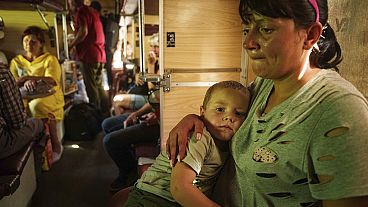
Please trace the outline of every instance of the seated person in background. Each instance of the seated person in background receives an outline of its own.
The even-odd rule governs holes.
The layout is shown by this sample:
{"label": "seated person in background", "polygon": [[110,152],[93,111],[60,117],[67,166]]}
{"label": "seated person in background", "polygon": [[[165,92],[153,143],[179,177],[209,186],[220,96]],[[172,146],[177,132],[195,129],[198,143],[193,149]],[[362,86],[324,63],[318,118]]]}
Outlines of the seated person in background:
{"label": "seated person in background", "polygon": [[38,119],[32,118],[27,119],[21,96],[15,80],[8,68],[4,65],[0,63],[0,159],[7,157],[17,152],[32,141],[37,139],[41,137],[43,133],[44,126],[42,121]]}
{"label": "seated person in background", "polygon": [[[125,110],[130,110],[135,111],[142,107],[147,101],[147,94],[143,95],[141,93],[145,91],[149,91],[154,89],[155,87],[154,83],[148,82],[146,83],[139,79],[139,72],[135,76],[135,86],[127,92],[129,94],[120,94],[116,95],[113,99],[113,107],[115,115],[123,114]],[[151,49],[148,56],[147,65],[148,73],[153,74],[157,74],[159,71],[159,64],[158,60],[159,56],[159,38],[157,33],[151,36],[149,40],[150,45]]]}
{"label": "seated person in background", "polygon": [[111,183],[110,188],[111,191],[116,191],[131,185],[135,182],[138,177],[137,172],[137,163],[136,158],[132,150],[132,144],[151,142],[157,142],[160,136],[159,115],[159,110],[153,111],[153,107],[148,103],[135,112],[127,113],[113,117],[108,118],[103,121],[102,126],[106,136],[103,139],[103,143],[106,151],[116,164],[119,169],[119,176]]}
{"label": "seated person in background", "polygon": [[19,87],[24,86],[29,91],[35,90],[39,81],[45,82],[49,85],[52,85],[55,92],[51,95],[45,97],[30,99],[24,99],[28,110],[32,117],[42,119],[49,123],[51,141],[53,152],[53,161],[55,162],[60,159],[63,149],[62,145],[58,138],[56,128],[56,122],[63,119],[64,111],[63,109],[64,105],[64,98],[61,86],[61,68],[57,58],[49,53],[44,51],[45,39],[42,29],[36,26],[30,26],[23,32],[22,37],[23,47],[25,51],[24,55],[21,54],[16,56],[11,62],[10,67],[11,72],[15,78]]}
{"label": "seated person in background", "polygon": [[203,104],[200,108],[200,113],[206,127],[201,140],[197,140],[195,134],[192,134],[188,146],[187,156],[172,168],[165,152],[161,152],[154,163],[142,176],[135,185],[134,189],[130,191],[128,199],[125,206],[219,206],[208,197],[211,194],[218,175],[229,154],[229,141],[240,127],[246,117],[250,100],[250,94],[246,87],[235,81],[224,81],[215,84],[208,89],[204,99]]}

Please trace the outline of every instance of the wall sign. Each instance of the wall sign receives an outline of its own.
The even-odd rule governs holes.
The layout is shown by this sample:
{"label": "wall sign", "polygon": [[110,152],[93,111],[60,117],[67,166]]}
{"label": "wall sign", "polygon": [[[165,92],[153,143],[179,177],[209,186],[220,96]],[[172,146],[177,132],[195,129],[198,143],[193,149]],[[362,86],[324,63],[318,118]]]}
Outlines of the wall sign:
{"label": "wall sign", "polygon": [[175,47],[175,32],[167,32],[167,47]]}

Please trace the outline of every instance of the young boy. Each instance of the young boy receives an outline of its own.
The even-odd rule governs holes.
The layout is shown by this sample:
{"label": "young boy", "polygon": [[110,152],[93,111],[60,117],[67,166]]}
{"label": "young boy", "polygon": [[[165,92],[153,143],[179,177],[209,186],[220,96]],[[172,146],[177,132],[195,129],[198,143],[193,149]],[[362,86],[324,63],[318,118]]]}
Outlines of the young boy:
{"label": "young boy", "polygon": [[205,129],[202,138],[198,141],[193,134],[188,143],[187,155],[181,162],[176,164],[172,169],[164,151],[157,157],[155,162],[142,176],[137,182],[134,188],[130,193],[125,206],[219,206],[207,197],[211,194],[218,175],[229,154],[228,149],[228,142],[239,128],[245,119],[247,113],[250,100],[250,93],[243,85],[235,81],[224,81],[215,84],[208,89],[204,99],[203,104],[200,108],[200,113],[205,125]]}

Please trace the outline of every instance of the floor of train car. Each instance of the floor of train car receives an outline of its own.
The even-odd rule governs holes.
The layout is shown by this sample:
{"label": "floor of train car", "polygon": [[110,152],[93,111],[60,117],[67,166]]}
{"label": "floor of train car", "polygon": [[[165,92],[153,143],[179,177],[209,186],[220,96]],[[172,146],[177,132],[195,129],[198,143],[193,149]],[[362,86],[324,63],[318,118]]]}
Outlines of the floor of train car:
{"label": "floor of train car", "polygon": [[[50,171],[42,173],[30,207],[102,207],[107,206],[112,195],[109,190],[109,186],[117,174],[117,168],[104,150],[102,144],[103,133],[101,131],[93,141],[64,141],[64,152],[60,161],[54,164]],[[75,149],[70,146],[77,143],[81,148]]]}

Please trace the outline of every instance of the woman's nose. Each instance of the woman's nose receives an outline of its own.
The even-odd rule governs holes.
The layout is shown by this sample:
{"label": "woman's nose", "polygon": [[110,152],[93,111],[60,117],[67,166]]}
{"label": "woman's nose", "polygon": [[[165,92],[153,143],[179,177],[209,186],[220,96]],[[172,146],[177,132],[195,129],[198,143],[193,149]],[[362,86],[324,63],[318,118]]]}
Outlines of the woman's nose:
{"label": "woman's nose", "polygon": [[256,31],[254,29],[250,29],[246,35],[245,34],[243,45],[244,49],[250,50],[259,49],[259,44],[257,40]]}

